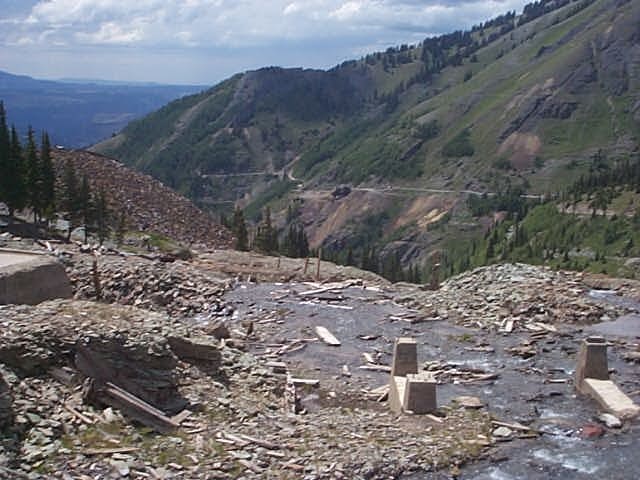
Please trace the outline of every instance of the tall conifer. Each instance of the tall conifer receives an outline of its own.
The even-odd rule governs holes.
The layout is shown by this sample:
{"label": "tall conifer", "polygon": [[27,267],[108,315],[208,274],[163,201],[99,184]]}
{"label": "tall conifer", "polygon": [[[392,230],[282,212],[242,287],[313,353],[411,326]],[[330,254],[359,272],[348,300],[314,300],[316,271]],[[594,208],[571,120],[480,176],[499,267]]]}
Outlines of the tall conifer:
{"label": "tall conifer", "polygon": [[56,176],[52,158],[51,155],[51,148],[48,134],[44,131],[42,138],[40,155],[41,175],[41,196],[43,212],[50,216],[56,211],[55,192],[55,184]]}
{"label": "tall conifer", "polygon": [[3,175],[0,175],[0,201],[6,202],[6,200],[8,189],[8,184],[10,180],[6,174],[10,159],[10,137],[7,125],[6,115],[3,102],[0,100],[0,171]]}
{"label": "tall conifer", "polygon": [[42,190],[42,181],[41,168],[34,136],[34,131],[30,125],[28,129],[27,143],[25,150],[26,182],[28,198],[27,205],[32,209],[34,216],[34,222],[37,223],[43,209]]}
{"label": "tall conifer", "polygon": [[5,169],[2,173],[2,177],[7,179],[5,194],[5,202],[8,206],[10,217],[14,216],[15,211],[23,209],[26,205],[28,200],[25,177],[25,169],[22,148],[17,131],[13,125],[11,131],[10,149],[8,161]]}

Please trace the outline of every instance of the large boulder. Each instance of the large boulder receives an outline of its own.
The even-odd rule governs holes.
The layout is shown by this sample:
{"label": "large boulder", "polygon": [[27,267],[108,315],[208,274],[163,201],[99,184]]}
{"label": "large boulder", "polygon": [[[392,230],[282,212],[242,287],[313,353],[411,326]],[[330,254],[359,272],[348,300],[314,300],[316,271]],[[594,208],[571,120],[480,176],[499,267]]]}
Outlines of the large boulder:
{"label": "large boulder", "polygon": [[70,298],[72,294],[71,286],[63,265],[53,258],[48,256],[5,251],[0,251],[0,304],[37,304],[46,300],[57,298]]}

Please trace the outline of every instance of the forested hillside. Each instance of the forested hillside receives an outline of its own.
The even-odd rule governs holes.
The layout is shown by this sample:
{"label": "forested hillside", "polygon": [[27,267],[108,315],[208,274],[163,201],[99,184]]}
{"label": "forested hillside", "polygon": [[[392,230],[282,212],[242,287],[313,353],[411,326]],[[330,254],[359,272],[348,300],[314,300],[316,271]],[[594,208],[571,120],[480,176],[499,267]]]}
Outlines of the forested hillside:
{"label": "forested hillside", "polygon": [[[130,125],[118,135],[94,148],[151,174],[213,211],[230,213],[235,203],[246,208],[248,220],[260,220],[262,207],[269,204],[276,224],[284,233],[292,221],[305,226],[312,249],[321,246],[328,257],[364,263],[374,254],[378,266],[391,261],[405,267],[439,262],[476,241],[505,216],[500,198],[518,198],[528,202],[557,197],[591,168],[592,159],[598,152],[608,166],[633,159],[638,149],[640,125],[640,3],[623,0],[541,0],[527,5],[522,12],[509,12],[469,29],[427,39],[416,45],[402,45],[346,62],[328,71],[270,68],[239,74],[201,94],[181,99]],[[331,195],[338,185],[349,185],[346,195]]]}

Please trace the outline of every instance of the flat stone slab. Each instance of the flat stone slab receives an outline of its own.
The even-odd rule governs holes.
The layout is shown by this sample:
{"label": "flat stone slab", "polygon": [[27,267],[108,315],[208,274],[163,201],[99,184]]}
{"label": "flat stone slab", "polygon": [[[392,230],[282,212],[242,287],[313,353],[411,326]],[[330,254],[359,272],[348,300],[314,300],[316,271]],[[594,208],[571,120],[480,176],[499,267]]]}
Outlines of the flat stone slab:
{"label": "flat stone slab", "polygon": [[63,265],[53,258],[49,256],[6,250],[0,250],[0,304],[37,304],[43,301],[56,298],[70,298],[72,294],[71,286]]}
{"label": "flat stone slab", "polygon": [[617,385],[610,380],[601,380],[590,378],[585,378],[582,386],[584,393],[590,396],[596,400],[606,412],[610,413],[621,419],[628,419],[636,417],[640,414],[640,407],[633,402]]}
{"label": "flat stone slab", "polygon": [[10,251],[0,251],[0,268],[26,263],[32,261],[34,257],[38,257],[41,255],[35,255],[31,254],[21,253]]}

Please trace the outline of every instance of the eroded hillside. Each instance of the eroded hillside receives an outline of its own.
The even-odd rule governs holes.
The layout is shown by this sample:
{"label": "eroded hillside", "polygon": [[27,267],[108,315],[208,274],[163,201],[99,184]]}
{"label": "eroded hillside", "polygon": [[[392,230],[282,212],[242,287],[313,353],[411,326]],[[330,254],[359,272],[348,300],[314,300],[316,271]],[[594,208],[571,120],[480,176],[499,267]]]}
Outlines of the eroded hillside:
{"label": "eroded hillside", "polygon": [[[612,164],[632,157],[638,150],[640,90],[638,83],[640,63],[640,4],[622,0],[581,0],[537,3],[521,15],[505,14],[470,30],[428,39],[416,46],[405,45],[342,64],[329,71],[267,69],[240,74],[198,96],[182,99],[131,125],[119,135],[95,148],[156,176],[209,209],[228,212],[235,202],[248,209],[250,218],[259,219],[260,209],[268,203],[284,227],[286,207],[293,205],[317,244],[327,251],[342,252],[375,243],[377,249],[398,252],[405,264],[423,260],[451,240],[477,238],[495,219],[496,210],[479,217],[467,208],[468,197],[517,191],[524,195],[556,194],[592,167],[592,156],[599,154]],[[339,184],[351,184],[351,194],[336,201],[329,193]]]}

